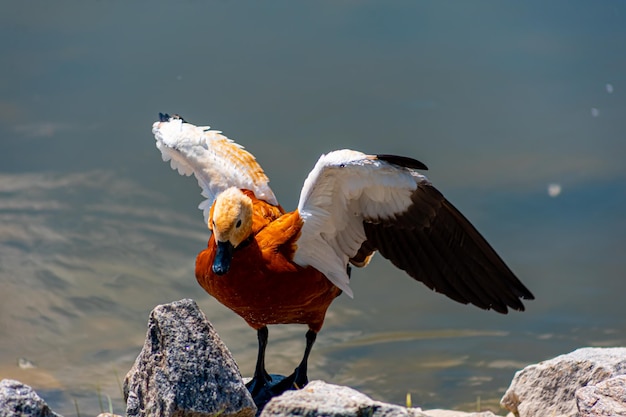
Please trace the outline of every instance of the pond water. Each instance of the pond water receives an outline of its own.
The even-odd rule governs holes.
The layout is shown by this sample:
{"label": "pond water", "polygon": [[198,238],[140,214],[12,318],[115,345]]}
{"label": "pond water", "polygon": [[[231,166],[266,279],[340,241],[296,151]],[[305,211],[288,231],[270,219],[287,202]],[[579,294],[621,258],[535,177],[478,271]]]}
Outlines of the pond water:
{"label": "pond water", "polygon": [[[149,312],[155,305],[185,298],[195,298],[232,351],[244,375],[252,374],[256,353],[256,335],[242,320],[201,291],[193,275],[195,257],[209,237],[197,204],[202,200],[195,179],[181,177],[162,162],[150,130],[159,112],[179,113],[194,124],[209,124],[247,147],[262,164],[283,207],[295,209],[303,180],[321,153],[344,147],[370,152],[409,155],[429,165],[428,178],[471,220],[536,296],[524,312],[505,316],[454,303],[404,275],[378,256],[367,269],[353,271],[354,300],[342,296],[332,305],[311,357],[309,378],[353,386],[376,399],[402,404],[410,392],[415,405],[473,410],[478,402],[493,410],[517,368],[581,347],[626,345],[624,298],[626,291],[626,3],[477,1],[471,2],[344,2],[38,1],[4,3],[0,29],[0,150],[0,378],[11,377],[30,384],[62,415],[96,415],[102,408],[124,413],[119,385],[142,347]],[[270,327],[268,370],[277,373],[290,373],[302,355],[305,329],[300,326]]]}

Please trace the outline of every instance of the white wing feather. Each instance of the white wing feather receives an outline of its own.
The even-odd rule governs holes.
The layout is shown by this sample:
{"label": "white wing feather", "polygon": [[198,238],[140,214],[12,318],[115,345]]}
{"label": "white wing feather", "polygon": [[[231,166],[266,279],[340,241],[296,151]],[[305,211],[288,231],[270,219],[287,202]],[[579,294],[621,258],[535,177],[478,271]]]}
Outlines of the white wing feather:
{"label": "white wing feather", "polygon": [[329,280],[351,297],[353,296],[346,270],[349,259],[355,256],[366,238],[363,224],[363,220],[376,221],[390,218],[405,211],[411,204],[411,194],[426,177],[413,170],[400,167],[378,159],[374,156],[351,150],[339,150],[322,156],[306,179],[302,189],[298,207],[299,213],[304,222],[293,261],[302,266],[310,265],[324,273]]}
{"label": "white wing feather", "polygon": [[154,122],[152,131],[155,136],[157,149],[161,150],[163,161],[170,161],[171,167],[183,175],[189,176],[194,173],[202,190],[202,195],[208,199],[200,203],[199,208],[203,211],[205,222],[208,221],[210,208],[217,195],[226,189],[233,186],[253,191],[258,199],[264,200],[273,205],[278,204],[275,196],[268,184],[268,179],[254,157],[242,147],[215,130],[209,130],[209,126],[197,126],[185,122],[179,118],[169,118],[168,121]]}

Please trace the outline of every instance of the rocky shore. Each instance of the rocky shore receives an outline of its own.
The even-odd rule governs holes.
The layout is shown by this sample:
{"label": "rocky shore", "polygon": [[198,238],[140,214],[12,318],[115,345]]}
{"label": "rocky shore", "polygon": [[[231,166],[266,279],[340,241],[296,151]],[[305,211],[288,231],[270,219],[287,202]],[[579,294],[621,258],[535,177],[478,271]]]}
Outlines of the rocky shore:
{"label": "rocky shore", "polygon": [[[174,303],[157,306],[151,313],[145,342],[142,350],[124,381],[124,395],[127,403],[126,416],[131,417],[206,417],[210,416],[231,417],[254,417],[258,411],[245,386],[234,359],[209,322],[193,300],[182,300]],[[583,348],[531,366],[518,371],[500,403],[510,412],[509,416],[532,417],[573,417],[626,416],[626,348]],[[271,400],[260,413],[261,417],[287,416],[372,417],[487,417],[496,415],[489,411],[472,413],[446,410],[420,410],[376,401],[351,388],[329,384],[322,381],[312,381],[304,389],[288,392]],[[32,388],[17,381],[5,379],[0,382],[0,417],[26,416],[59,417]],[[98,417],[107,417],[112,415],[102,414]]]}

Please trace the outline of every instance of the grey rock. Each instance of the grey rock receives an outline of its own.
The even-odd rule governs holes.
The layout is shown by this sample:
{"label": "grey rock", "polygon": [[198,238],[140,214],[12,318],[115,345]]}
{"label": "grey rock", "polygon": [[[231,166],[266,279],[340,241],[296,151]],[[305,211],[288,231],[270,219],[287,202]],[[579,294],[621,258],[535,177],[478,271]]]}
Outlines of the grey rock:
{"label": "grey rock", "polygon": [[469,413],[447,410],[437,410],[423,411],[419,408],[411,408],[375,401],[360,392],[348,387],[329,384],[323,381],[313,381],[301,390],[286,392],[280,396],[273,399],[265,406],[260,417],[315,417],[319,416],[330,417],[465,417],[496,417],[492,412]]}
{"label": "grey rock", "polygon": [[589,385],[593,385],[612,377],[626,374],[626,348],[582,348],[568,354],[559,356],[550,360],[531,365],[516,373],[513,381],[501,400],[501,404],[515,415],[522,417],[547,416],[561,417],[566,416],[577,416],[577,410],[575,394],[579,388]]}
{"label": "grey rock", "polygon": [[591,385],[581,388],[576,391],[576,401],[580,417],[599,417],[607,416],[626,417],[626,375],[623,375],[605,380],[595,385]]}
{"label": "grey rock", "polygon": [[220,339],[212,326],[193,300],[186,299],[174,303],[157,306],[150,315],[146,339],[142,350],[124,381],[124,395],[127,402],[127,416],[132,417],[146,416],[171,417],[199,417],[212,415],[246,417],[253,417],[256,412],[256,407],[242,380],[237,366],[230,352]]}
{"label": "grey rock", "polygon": [[0,417],[63,417],[52,411],[43,399],[29,386],[15,380],[7,379],[3,379],[0,383]]}
{"label": "grey rock", "polygon": [[495,414],[489,411],[479,412],[466,412],[450,410],[435,409],[431,410],[425,410],[424,412],[430,417],[497,417]]}
{"label": "grey rock", "polygon": [[264,408],[260,417],[285,417],[289,416],[308,417],[320,416],[333,417],[429,417],[419,409],[410,408],[378,402],[351,388],[329,384],[322,381],[312,381],[300,390],[286,392],[280,396],[272,399]]}

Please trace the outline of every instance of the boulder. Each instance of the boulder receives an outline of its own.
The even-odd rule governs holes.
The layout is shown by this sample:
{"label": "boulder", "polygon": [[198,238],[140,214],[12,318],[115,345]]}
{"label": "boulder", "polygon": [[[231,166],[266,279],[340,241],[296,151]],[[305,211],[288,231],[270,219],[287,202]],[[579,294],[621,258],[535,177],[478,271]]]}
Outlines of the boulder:
{"label": "boulder", "polygon": [[52,411],[43,399],[29,386],[15,380],[7,379],[3,379],[0,383],[0,417],[13,417],[17,416],[26,417],[63,417]]}
{"label": "boulder", "polygon": [[150,315],[146,339],[142,350],[124,381],[124,396],[127,403],[127,413],[128,417],[151,416],[167,417],[174,416],[178,417],[189,416],[198,417],[218,415],[222,416],[251,417],[255,415],[256,408],[252,399],[242,380],[237,366],[231,354],[209,322],[193,300],[186,299],[173,303],[157,306]]}
{"label": "boulder", "polygon": [[423,411],[430,417],[499,417],[493,413],[489,411],[479,412],[466,412],[449,410],[437,409],[429,410]]}
{"label": "boulder", "polygon": [[322,381],[312,381],[301,390],[284,392],[281,396],[273,398],[264,408],[259,417],[315,417],[319,416],[330,417],[360,417],[364,416],[375,417],[495,417],[491,412],[479,413],[468,413],[443,410],[423,411],[418,408],[411,408],[375,401],[363,394],[351,388],[329,384]]}
{"label": "boulder", "polygon": [[579,413],[579,417],[602,417],[607,416],[626,417],[626,375],[621,375],[603,381],[595,385],[590,385],[580,388],[576,392],[576,400]]}
{"label": "boulder", "polygon": [[309,417],[323,416],[328,417],[359,417],[363,416],[378,417],[429,417],[416,408],[410,408],[378,402],[351,388],[329,384],[322,381],[312,381],[302,389],[294,391],[288,391],[270,400],[261,413],[260,417],[286,417],[290,416]]}
{"label": "boulder", "polygon": [[595,384],[612,377],[626,374],[626,348],[581,348],[571,353],[529,366],[517,372],[511,384],[501,400],[501,404],[515,415],[521,417],[549,416],[558,417],[569,416],[573,417],[577,415],[576,392],[579,388]]}

